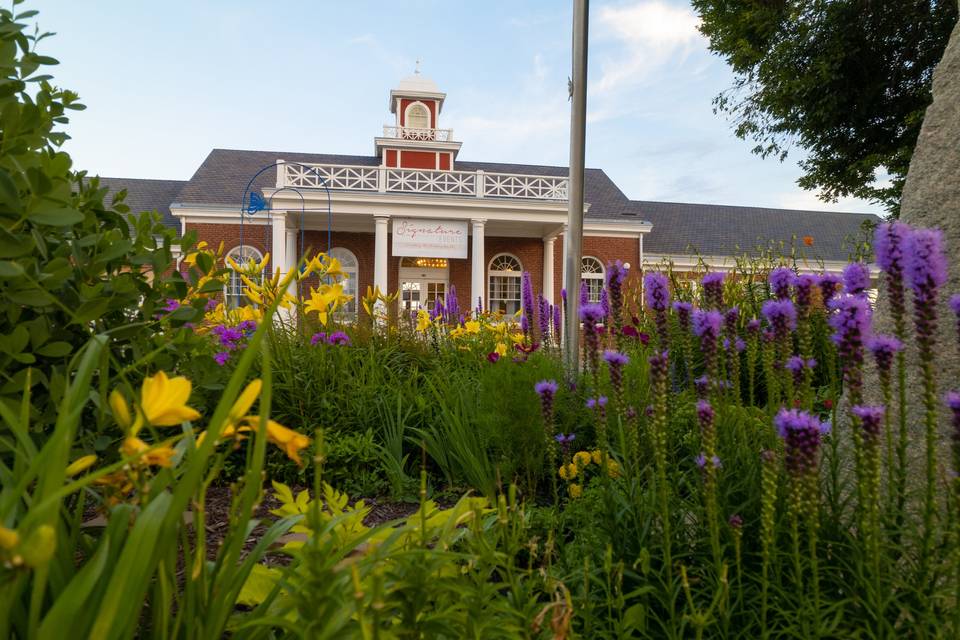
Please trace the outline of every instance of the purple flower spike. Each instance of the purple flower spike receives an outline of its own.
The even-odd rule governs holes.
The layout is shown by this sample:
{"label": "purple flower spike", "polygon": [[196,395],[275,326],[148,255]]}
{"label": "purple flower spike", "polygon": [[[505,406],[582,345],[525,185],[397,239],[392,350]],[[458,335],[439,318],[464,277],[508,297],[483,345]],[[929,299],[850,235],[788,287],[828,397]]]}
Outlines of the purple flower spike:
{"label": "purple flower spike", "polygon": [[595,325],[603,321],[603,311],[599,304],[595,304],[587,303],[580,308],[579,313],[581,321],[585,323],[590,323]]}
{"label": "purple flower spike", "polygon": [[707,274],[702,278],[702,283],[704,295],[704,300],[707,306],[711,308],[718,309],[723,306],[723,286],[725,274],[721,272],[712,272]]}
{"label": "purple flower spike", "polygon": [[904,265],[904,247],[912,229],[906,223],[898,222],[879,224],[875,231],[874,238],[874,251],[877,264],[881,270],[898,278],[902,276]]}
{"label": "purple flower spike", "polygon": [[536,383],[534,387],[536,393],[542,397],[554,397],[558,389],[558,385],[556,381],[552,380],[543,380]]}
{"label": "purple flower spike", "polygon": [[960,294],[955,294],[950,297],[949,302],[949,306],[952,311],[958,316],[960,316]]}
{"label": "purple flower spike", "polygon": [[611,350],[604,351],[603,358],[608,364],[622,367],[629,363],[629,357],[625,354]]}
{"label": "purple flower spike", "polygon": [[692,326],[694,334],[702,339],[712,337],[715,341],[719,334],[723,319],[722,315],[717,311],[706,311],[698,310],[694,312]]}
{"label": "purple flower spike", "polygon": [[581,307],[585,305],[590,303],[589,288],[586,281],[581,281],[581,284],[579,294],[579,302]]}
{"label": "purple flower spike", "polygon": [[859,420],[859,425],[864,443],[869,444],[876,444],[880,437],[881,431],[881,426],[886,409],[882,406],[858,406],[852,407],[851,411]]}
{"label": "purple flower spike", "polygon": [[554,305],[552,309],[553,324],[554,340],[556,344],[560,343],[562,332],[561,309],[559,305]]}
{"label": "purple flower spike", "polygon": [[831,308],[834,312],[828,322],[835,331],[831,339],[839,346],[841,359],[851,356],[850,350],[859,349],[869,332],[872,314],[869,303],[866,299],[858,296],[846,295],[831,301]]}
{"label": "purple flower spike", "polygon": [[947,264],[943,249],[943,241],[942,232],[935,229],[916,229],[910,234],[905,251],[906,261],[906,273],[909,285],[916,295],[930,301],[935,301],[936,296],[929,293],[935,293],[947,280]]}
{"label": "purple flower spike", "polygon": [[[705,469],[707,465],[708,461],[707,457],[704,453],[700,453],[695,459],[697,466],[701,469]],[[721,459],[715,455],[710,458],[710,466],[715,469],[718,469],[722,467]]]}
{"label": "purple flower spike", "polygon": [[960,472],[960,392],[956,391],[950,391],[945,396],[944,400],[946,405],[951,410],[951,423],[953,428],[953,432],[951,436],[954,450],[954,472]]}
{"label": "purple flower spike", "polygon": [[819,281],[819,285],[821,292],[822,299],[824,304],[827,305],[830,301],[838,292],[841,281],[836,275],[827,273],[820,276]]}
{"label": "purple flower spike", "polygon": [[667,277],[661,273],[657,272],[649,272],[644,277],[644,297],[646,305],[652,310],[656,312],[665,312],[669,304],[669,287]]}
{"label": "purple flower spike", "polygon": [[349,336],[345,333],[341,331],[338,331],[331,333],[327,339],[328,344],[332,345],[341,346],[348,346],[351,344],[351,340]]}
{"label": "purple flower spike", "polygon": [[761,327],[761,323],[759,319],[754,318],[749,321],[746,326],[746,329],[748,333],[754,334],[758,333]]}
{"label": "purple flower spike", "polygon": [[777,300],[768,300],[764,302],[761,310],[767,321],[773,329],[777,337],[781,339],[785,338],[789,332],[796,328],[796,310],[793,303],[788,299],[781,299]]}
{"label": "purple flower spike", "polygon": [[797,277],[795,282],[796,294],[796,303],[799,309],[805,312],[810,307],[812,296],[812,291],[819,281],[818,277],[812,274],[802,274]]}
{"label": "purple flower spike", "polygon": [[870,276],[868,267],[864,264],[860,262],[854,262],[847,265],[843,271],[843,281],[845,290],[848,294],[855,295],[863,295],[870,284]]}
{"label": "purple flower spike", "polygon": [[319,332],[314,334],[313,334],[311,338],[310,343],[314,346],[322,342],[326,342],[327,336],[325,332]]}
{"label": "purple flower spike", "polygon": [[873,355],[879,369],[881,373],[889,373],[892,366],[894,355],[903,349],[903,345],[896,337],[887,335],[876,335],[867,339],[865,344],[867,348]]}
{"label": "purple flower spike", "polygon": [[768,280],[776,298],[782,300],[790,298],[790,289],[794,284],[796,279],[796,275],[794,271],[787,267],[778,267],[770,272]]}
{"label": "purple flower spike", "polygon": [[820,421],[816,416],[797,410],[781,409],[775,418],[774,423],[778,433],[785,443],[785,463],[788,473],[796,477],[816,472],[818,465],[818,454],[822,435],[829,432],[829,425]]}

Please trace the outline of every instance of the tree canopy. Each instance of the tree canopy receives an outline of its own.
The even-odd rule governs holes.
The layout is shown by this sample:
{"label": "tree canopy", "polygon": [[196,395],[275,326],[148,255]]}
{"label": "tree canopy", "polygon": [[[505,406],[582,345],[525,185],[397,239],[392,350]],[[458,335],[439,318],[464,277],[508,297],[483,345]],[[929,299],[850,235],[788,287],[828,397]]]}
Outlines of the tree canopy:
{"label": "tree canopy", "polygon": [[795,144],[808,154],[799,164],[805,173],[798,182],[803,189],[816,189],[826,201],[849,195],[881,203],[896,215],[900,196],[926,107],[930,104],[932,73],[941,58],[958,15],[958,0],[691,0],[702,20],[701,31],[709,38],[711,50],[725,59],[736,74],[733,86],[715,98],[715,107],[730,116],[737,136],[755,142],[754,153],[784,159]]}

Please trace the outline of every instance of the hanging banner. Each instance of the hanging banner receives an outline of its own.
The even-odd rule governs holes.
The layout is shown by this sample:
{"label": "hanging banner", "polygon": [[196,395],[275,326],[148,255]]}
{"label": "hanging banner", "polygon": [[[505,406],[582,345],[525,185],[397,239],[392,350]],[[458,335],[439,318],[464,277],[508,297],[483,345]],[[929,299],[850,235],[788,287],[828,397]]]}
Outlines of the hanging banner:
{"label": "hanging banner", "polygon": [[397,256],[451,258],[467,258],[468,228],[466,221],[427,220],[422,219],[394,218],[392,234],[392,255]]}

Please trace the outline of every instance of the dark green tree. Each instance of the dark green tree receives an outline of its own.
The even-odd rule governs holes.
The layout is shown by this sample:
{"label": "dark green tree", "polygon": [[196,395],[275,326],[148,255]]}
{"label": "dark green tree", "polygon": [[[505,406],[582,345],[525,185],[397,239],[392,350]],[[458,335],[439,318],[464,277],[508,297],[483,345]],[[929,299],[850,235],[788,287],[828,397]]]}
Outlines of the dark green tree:
{"label": "dark green tree", "polygon": [[784,159],[795,144],[808,154],[799,164],[805,173],[798,182],[803,189],[817,189],[826,201],[849,195],[881,203],[897,215],[900,196],[926,107],[930,104],[932,72],[942,55],[958,15],[958,0],[691,0],[702,20],[701,31],[709,38],[711,50],[724,58],[736,73],[735,85],[715,98],[715,107],[730,117],[737,136],[755,142],[754,153]]}

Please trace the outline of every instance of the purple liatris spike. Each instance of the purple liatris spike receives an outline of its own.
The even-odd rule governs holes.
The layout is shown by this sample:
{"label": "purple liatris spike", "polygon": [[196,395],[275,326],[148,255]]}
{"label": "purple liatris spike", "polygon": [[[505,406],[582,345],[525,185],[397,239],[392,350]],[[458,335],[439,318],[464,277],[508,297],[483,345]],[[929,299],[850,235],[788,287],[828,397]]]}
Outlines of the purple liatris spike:
{"label": "purple liatris spike", "polygon": [[726,310],[723,317],[725,333],[729,337],[734,337],[737,333],[737,326],[739,319],[739,308],[735,306]]}
{"label": "purple liatris spike", "polygon": [[581,307],[586,304],[590,303],[589,286],[585,280],[581,282],[579,294],[579,302]]}
{"label": "purple liatris spike", "polygon": [[778,339],[783,339],[792,331],[796,328],[796,310],[792,301],[786,298],[775,300],[766,300],[762,306],[761,310],[768,323],[772,328]]}
{"label": "purple liatris spike", "polygon": [[784,300],[790,298],[790,288],[795,284],[796,275],[794,271],[787,267],[779,267],[772,270],[769,275],[768,280],[774,295],[777,299]]}
{"label": "purple liatris spike", "polygon": [[796,355],[787,359],[785,366],[792,374],[795,385],[799,387],[803,382],[806,371],[814,369],[816,365],[816,360],[812,358],[808,359]]}
{"label": "purple liatris spike", "polygon": [[851,413],[858,418],[862,442],[868,446],[877,444],[880,438],[881,432],[881,427],[886,409],[882,406],[864,406],[858,405],[851,408]]}
{"label": "purple liatris spike", "polygon": [[561,329],[562,327],[561,309],[559,305],[552,306],[553,329],[555,342],[559,345],[562,333]]}
{"label": "purple liatris spike", "polygon": [[779,435],[784,440],[785,465],[788,473],[796,477],[817,472],[819,460],[818,456],[822,435],[830,432],[829,424],[822,422],[812,414],[794,409],[781,409],[774,419],[774,424]]}
{"label": "purple liatris spike", "polygon": [[870,276],[868,267],[863,262],[854,262],[847,265],[843,271],[843,280],[845,292],[852,295],[863,295],[870,284]]}
{"label": "purple liatris spike", "polygon": [[435,298],[435,299],[433,308],[430,313],[430,320],[432,321],[444,317],[444,308],[442,300],[440,297]]}
{"label": "purple liatris spike", "polygon": [[328,344],[332,345],[341,346],[348,346],[351,344],[351,340],[349,336],[342,331],[337,331],[330,334],[327,339]]}
{"label": "purple liatris spike", "polygon": [[753,318],[746,324],[746,329],[749,334],[755,334],[759,333],[761,327],[761,323],[759,319]]}
{"label": "purple liatris spike", "polygon": [[656,312],[664,312],[668,308],[670,295],[667,277],[663,274],[658,272],[649,272],[644,277],[644,298],[646,306]]}
{"label": "purple liatris spike", "polygon": [[610,315],[614,320],[615,326],[619,326],[621,316],[623,307],[623,284],[628,274],[628,269],[624,267],[622,261],[618,259],[612,263],[607,265],[607,289],[609,293]]}
{"label": "purple liatris spike", "polygon": [[611,386],[614,391],[617,401],[622,404],[623,369],[629,362],[629,357],[625,354],[612,350],[606,350],[603,354],[603,359],[608,365]]}
{"label": "purple liatris spike", "polygon": [[802,274],[797,277],[795,282],[796,300],[796,304],[799,310],[804,313],[809,309],[812,299],[812,292],[815,286],[818,284],[819,278],[812,274]]}
{"label": "purple liatris spike", "polygon": [[588,303],[579,308],[580,319],[583,324],[584,342],[585,351],[590,369],[592,373],[597,374],[599,351],[599,339],[597,326],[604,318],[602,308],[597,304]]}
{"label": "purple liatris spike", "polygon": [[662,351],[656,353],[648,358],[648,361],[650,365],[650,379],[665,380],[668,372],[668,351]]}
{"label": "purple liatris spike", "polygon": [[953,449],[953,470],[955,478],[960,477],[960,392],[954,390],[947,393],[944,399],[947,406],[951,413],[951,421],[952,431],[951,438]]}
{"label": "purple liatris spike", "polygon": [[608,293],[605,287],[600,291],[599,303],[604,313],[604,317],[609,317],[610,313],[610,307]]}
{"label": "purple liatris spike", "polygon": [[903,345],[896,337],[888,335],[875,335],[868,338],[865,343],[866,348],[871,352],[876,362],[878,370],[883,374],[887,374],[890,372],[895,354],[899,352],[903,349]]}
{"label": "purple liatris spike", "polygon": [[956,327],[957,331],[958,340],[960,340],[960,294],[956,294],[951,296],[949,300],[949,306],[955,316]]}
{"label": "purple liatris spike", "polygon": [[682,301],[675,301],[672,305],[677,317],[678,326],[681,332],[685,334],[691,330],[691,322],[693,310],[693,306],[691,303]]}
{"label": "purple liatris spike", "polygon": [[522,310],[524,315],[528,316],[528,324],[534,317],[535,312],[534,305],[534,298],[532,280],[529,272],[525,270],[522,274],[521,286],[522,302]]}
{"label": "purple liatris spike", "polygon": [[541,340],[547,340],[550,333],[550,325],[552,317],[549,302],[544,298],[542,294],[538,294],[538,321]]}
{"label": "purple liatris spike", "polygon": [[715,412],[711,404],[705,400],[699,400],[696,405],[697,415],[701,433],[701,438],[712,447],[713,443],[715,415]]}
{"label": "purple liatris spike", "polygon": [[947,264],[943,249],[943,239],[942,232],[936,229],[916,229],[910,234],[906,248],[906,272],[908,283],[917,298],[927,302],[934,302],[940,287],[947,281]]}
{"label": "purple liatris spike", "polygon": [[695,459],[695,462],[699,468],[705,470],[709,464],[713,469],[718,469],[723,466],[719,457],[715,455],[708,457],[705,453],[701,452]]}
{"label": "purple liatris spike", "polygon": [[327,336],[325,332],[319,332],[312,335],[311,338],[310,343],[314,346],[320,343],[325,343]]}
{"label": "purple liatris spike", "polygon": [[554,401],[558,388],[557,382],[553,380],[541,380],[534,385],[534,389],[541,399],[541,405],[545,428],[548,432],[549,436],[552,431],[553,421],[553,407]]}
{"label": "purple liatris spike", "polygon": [[723,305],[723,287],[725,274],[721,272],[713,272],[705,274],[702,280],[703,294],[705,305],[707,308],[720,309]]}
{"label": "purple liatris spike", "polygon": [[522,313],[520,320],[520,324],[521,330],[524,334],[528,334],[530,331],[530,323],[529,318],[526,313]]}
{"label": "purple liatris spike", "polygon": [[906,241],[911,232],[910,226],[905,223],[897,221],[890,223],[884,223],[877,226],[874,233],[874,241],[873,245],[876,263],[880,269],[887,273],[902,276],[904,267],[904,250]]}
{"label": "purple liatris spike", "polygon": [[455,285],[451,285],[447,297],[445,312],[445,321],[449,324],[455,324],[459,321],[460,312]]}
{"label": "purple liatris spike", "polygon": [[859,403],[862,384],[863,344],[870,330],[871,320],[871,309],[866,297],[854,295],[843,295],[831,301],[830,306],[833,312],[828,321],[834,332],[831,338],[837,346],[844,377],[844,381],[853,402]]}
{"label": "purple liatris spike", "polygon": [[692,322],[692,330],[697,337],[711,339],[715,341],[719,336],[723,318],[721,314],[717,311],[709,311],[697,310],[693,313]]}
{"label": "purple liatris spike", "polygon": [[821,293],[821,295],[824,305],[828,305],[831,299],[838,293],[841,281],[836,275],[827,273],[821,275],[818,282]]}

